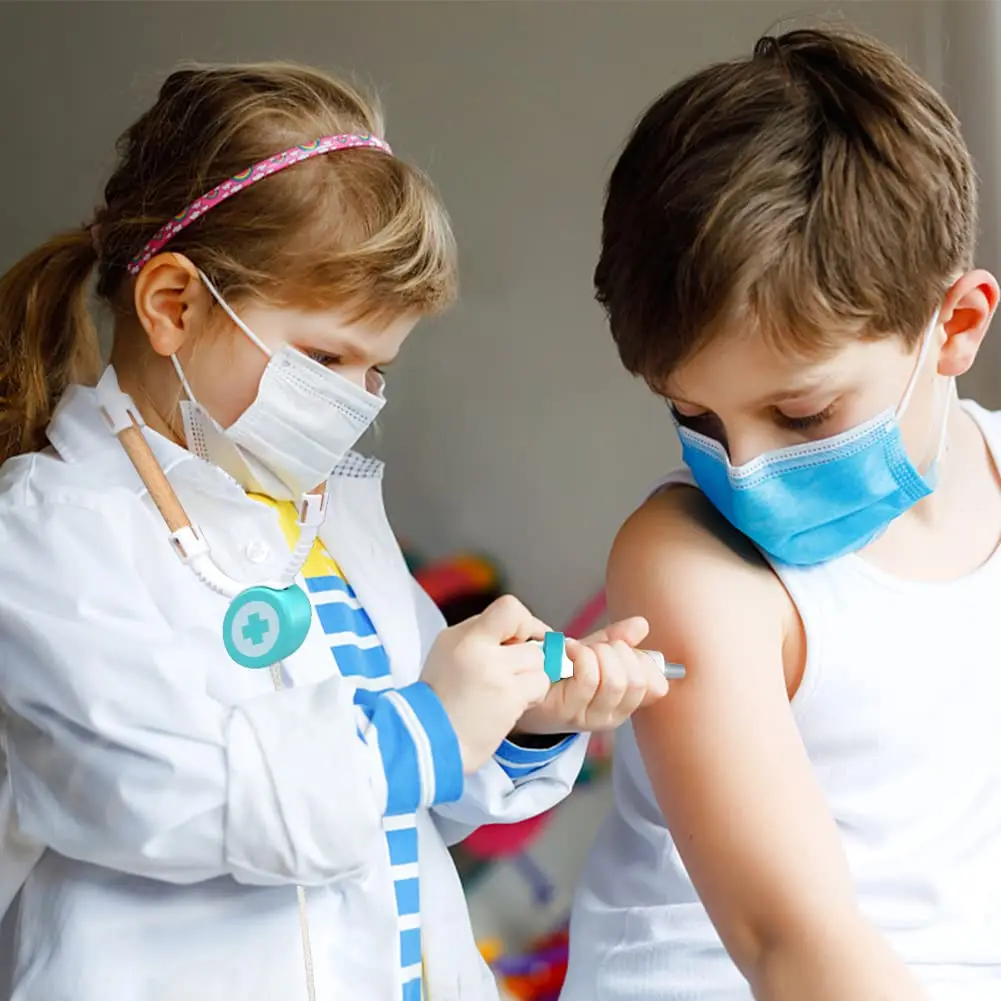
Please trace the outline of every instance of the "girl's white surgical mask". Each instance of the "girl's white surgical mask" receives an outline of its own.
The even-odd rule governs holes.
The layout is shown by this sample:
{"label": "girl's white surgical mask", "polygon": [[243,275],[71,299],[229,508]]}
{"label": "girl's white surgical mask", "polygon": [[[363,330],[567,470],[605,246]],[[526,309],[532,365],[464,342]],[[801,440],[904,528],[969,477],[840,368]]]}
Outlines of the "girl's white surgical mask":
{"label": "girl's white surgical mask", "polygon": [[262,493],[276,500],[295,500],[326,483],[332,472],[376,418],[385,403],[381,382],[377,394],[366,390],[288,345],[273,353],[234,312],[202,272],[199,278],[230,318],[269,359],[253,402],[231,427],[223,428],[196,400],[176,356],[171,358],[188,399],[180,404],[188,447],[193,453],[223,469],[249,491]]}

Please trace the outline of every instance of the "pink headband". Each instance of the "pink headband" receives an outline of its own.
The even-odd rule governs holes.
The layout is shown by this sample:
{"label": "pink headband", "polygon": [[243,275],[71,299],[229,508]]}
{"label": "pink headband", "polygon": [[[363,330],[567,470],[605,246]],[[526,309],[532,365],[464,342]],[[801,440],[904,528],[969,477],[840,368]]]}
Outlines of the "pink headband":
{"label": "pink headband", "polygon": [[362,147],[376,148],[390,154],[391,148],[384,140],[368,134],[342,134],[318,139],[311,143],[295,146],[260,162],[222,183],[194,201],[159,230],[127,265],[128,274],[136,277],[150,259],[162,250],[171,239],[212,208],[249,186],[296,163],[333,151]]}

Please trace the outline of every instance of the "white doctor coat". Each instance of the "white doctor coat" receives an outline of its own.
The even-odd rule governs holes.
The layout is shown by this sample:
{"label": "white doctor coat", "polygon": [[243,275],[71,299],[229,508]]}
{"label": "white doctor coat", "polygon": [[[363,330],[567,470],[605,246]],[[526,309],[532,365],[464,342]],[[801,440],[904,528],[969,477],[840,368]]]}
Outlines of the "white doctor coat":
{"label": "white doctor coat", "polygon": [[[49,430],[52,449],[12,460],[0,470],[0,700],[3,710],[0,798],[8,809],[6,833],[0,832],[0,884],[12,881],[18,841],[44,848],[4,926],[13,960],[7,988],[0,974],[0,997],[20,1001],[292,1001],[306,997],[295,884],[306,885],[317,996],[324,1001],[397,1001],[395,897],[381,824],[387,795],[381,763],[357,734],[352,682],[341,677],[317,622],[303,647],[286,662],[286,690],[275,693],[268,672],[240,669],[225,654],[220,629],[227,602],[201,585],[170,549],[168,533],[120,445],[99,416],[94,391],[76,386],[66,394]],[[446,847],[482,823],[521,820],[553,806],[570,790],[583,760],[585,741],[579,738],[553,762],[526,778],[513,781],[495,761],[467,779],[462,800],[418,813],[422,918],[428,1001],[488,1001],[497,991],[475,947],[461,886]],[[413,683],[443,619],[409,574],[384,513],[380,464],[351,455],[329,483],[329,515],[320,536],[377,627],[398,687]],[[226,573],[249,584],[273,578],[287,561],[288,548],[273,511],[249,498],[226,474],[149,431],[147,437],[186,509]]]}

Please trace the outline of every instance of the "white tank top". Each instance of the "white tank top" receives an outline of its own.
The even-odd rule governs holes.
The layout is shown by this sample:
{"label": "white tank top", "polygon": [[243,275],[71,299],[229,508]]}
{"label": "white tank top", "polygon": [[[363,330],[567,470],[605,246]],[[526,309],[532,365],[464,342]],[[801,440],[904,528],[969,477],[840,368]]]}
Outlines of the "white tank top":
{"label": "white tank top", "polygon": [[[975,572],[951,582],[904,582],[882,573],[855,555],[811,568],[775,567],[801,615],[807,638],[806,673],[791,705],[806,749],[841,834],[862,910],[925,986],[931,1001],[998,1001],[1001,997],[1001,553],[1000,549]],[[614,810],[600,832],[585,868],[573,910],[571,961],[563,999],[577,1001],[751,1001],[750,991],[724,950],[701,904],[663,821],[629,726],[622,729],[616,750]],[[1001,467],[1001,415],[964,402],[983,432],[996,463]],[[693,482],[683,470],[667,482]]]}

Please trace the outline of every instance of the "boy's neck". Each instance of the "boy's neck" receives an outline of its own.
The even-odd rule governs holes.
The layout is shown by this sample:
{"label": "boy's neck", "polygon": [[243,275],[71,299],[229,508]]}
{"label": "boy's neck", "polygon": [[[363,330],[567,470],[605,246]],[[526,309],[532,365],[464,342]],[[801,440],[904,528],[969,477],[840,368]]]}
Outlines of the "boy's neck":
{"label": "boy's neck", "polygon": [[961,577],[980,566],[992,555],[1001,540],[1001,478],[995,460],[976,421],[954,399],[950,405],[947,445],[939,461],[939,479],[935,490],[894,522],[884,534],[861,553],[866,561],[892,575],[911,580],[947,580]]}
{"label": "boy's neck", "polygon": [[909,520],[931,531],[950,519],[951,513],[961,508],[969,515],[969,492],[974,480],[983,483],[987,474],[996,479],[997,474],[995,462],[978,424],[962,407],[956,397],[950,403],[945,445],[938,460],[938,482],[930,495],[917,503],[900,521]]}

